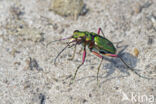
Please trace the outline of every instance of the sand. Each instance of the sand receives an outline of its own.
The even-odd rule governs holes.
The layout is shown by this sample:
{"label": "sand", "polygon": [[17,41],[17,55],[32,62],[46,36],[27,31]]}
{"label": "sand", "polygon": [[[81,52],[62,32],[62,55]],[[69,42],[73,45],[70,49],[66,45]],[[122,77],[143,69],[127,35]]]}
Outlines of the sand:
{"label": "sand", "polygon": [[[83,0],[89,10],[84,16],[79,16],[76,21],[71,17],[63,17],[56,14],[52,11],[49,11],[49,7],[51,0],[0,0],[0,104],[155,104],[156,102],[156,0]],[[99,27],[101,27],[106,37],[114,43],[122,41],[119,45],[118,52],[125,47],[122,56],[124,60],[137,70],[136,71],[142,75],[154,78],[151,80],[144,79],[139,77],[134,73],[126,68],[119,59],[111,58],[106,57],[101,66],[99,77],[99,87],[97,84],[96,76],[97,72],[97,68],[100,62],[100,59],[94,55],[87,49],[87,55],[85,64],[80,68],[72,85],[70,83],[73,75],[77,67],[82,61],[81,45],[77,46],[76,54],[73,60],[69,60],[73,53],[74,48],[69,48],[62,53],[60,57],[56,60],[57,65],[54,65],[54,60],[57,55],[65,46],[67,41],[59,41],[51,43],[47,48],[46,46],[49,42],[55,40],[65,37],[71,36],[74,30],[78,30],[94,32],[96,33]],[[133,56],[135,47],[139,52],[138,57]]]}

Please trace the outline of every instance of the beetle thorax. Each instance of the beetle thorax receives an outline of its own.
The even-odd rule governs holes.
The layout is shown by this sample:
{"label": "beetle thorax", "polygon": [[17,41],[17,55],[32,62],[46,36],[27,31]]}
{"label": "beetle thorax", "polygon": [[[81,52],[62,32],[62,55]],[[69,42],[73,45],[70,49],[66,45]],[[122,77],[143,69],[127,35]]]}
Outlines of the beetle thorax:
{"label": "beetle thorax", "polygon": [[74,39],[78,40],[91,41],[92,40],[92,36],[89,32],[85,32],[76,30],[75,32],[74,30],[73,37]]}

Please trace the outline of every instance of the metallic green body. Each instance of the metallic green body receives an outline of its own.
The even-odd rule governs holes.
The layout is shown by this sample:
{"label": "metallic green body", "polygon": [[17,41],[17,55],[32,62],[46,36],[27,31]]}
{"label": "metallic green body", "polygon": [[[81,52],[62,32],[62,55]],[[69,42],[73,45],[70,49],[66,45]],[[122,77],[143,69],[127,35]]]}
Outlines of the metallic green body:
{"label": "metallic green body", "polygon": [[88,44],[86,45],[90,45],[91,43],[95,44],[93,45],[93,49],[98,51],[99,52],[105,54],[109,54],[107,53],[111,54],[115,54],[116,53],[116,49],[111,41],[110,41],[104,37],[101,36],[95,33],[91,32],[80,31],[76,30],[74,33],[72,38],[77,39],[84,39],[84,42]]}
{"label": "metallic green body", "polygon": [[94,48],[96,48],[98,50],[102,53],[106,53],[115,54],[116,53],[116,49],[113,44],[112,42],[105,38],[98,35],[97,34],[94,38],[95,45]]}

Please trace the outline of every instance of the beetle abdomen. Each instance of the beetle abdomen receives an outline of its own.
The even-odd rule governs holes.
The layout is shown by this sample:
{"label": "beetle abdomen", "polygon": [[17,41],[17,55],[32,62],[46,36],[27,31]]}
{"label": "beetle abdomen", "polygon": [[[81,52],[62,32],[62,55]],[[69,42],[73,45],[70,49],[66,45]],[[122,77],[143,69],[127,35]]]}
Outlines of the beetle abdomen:
{"label": "beetle abdomen", "polygon": [[95,49],[96,47],[99,51],[103,52],[107,53],[106,52],[111,54],[115,54],[116,53],[116,49],[113,44],[112,42],[105,38],[101,36],[97,35],[95,36],[94,37],[94,41],[96,46]]}

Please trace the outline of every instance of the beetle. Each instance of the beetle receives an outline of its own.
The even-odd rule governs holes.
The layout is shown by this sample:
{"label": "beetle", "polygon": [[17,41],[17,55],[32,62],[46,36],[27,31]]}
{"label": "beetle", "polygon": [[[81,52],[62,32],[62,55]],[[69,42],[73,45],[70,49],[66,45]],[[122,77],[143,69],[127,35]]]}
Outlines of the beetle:
{"label": "beetle", "polygon": [[[141,75],[137,72],[136,71],[136,70],[130,67],[123,59],[120,55],[116,54],[116,49],[113,43],[105,37],[103,32],[101,28],[99,28],[98,31],[98,33],[83,31],[76,30],[74,31],[72,36],[65,38],[53,41],[52,42],[54,42],[64,40],[68,40],[69,38],[69,41],[65,47],[59,52],[54,61],[55,65],[56,64],[56,60],[65,49],[69,47],[73,47],[73,46],[75,47],[72,59],[73,59],[74,55],[75,55],[76,47],[77,45],[82,44],[83,46],[83,53],[82,62],[77,68],[74,75],[73,80],[75,79],[79,68],[84,64],[86,56],[86,47],[87,45],[90,51],[91,52],[98,57],[101,58],[100,65],[99,63],[97,74],[97,83],[98,81],[98,76],[100,69],[100,67],[104,58],[104,56],[112,57],[117,58],[118,58],[122,61],[125,66],[136,74],[140,77],[147,79],[150,79],[146,77]],[[103,36],[100,35],[100,31],[101,32]],[[51,43],[50,41],[47,45],[47,46]]]}

